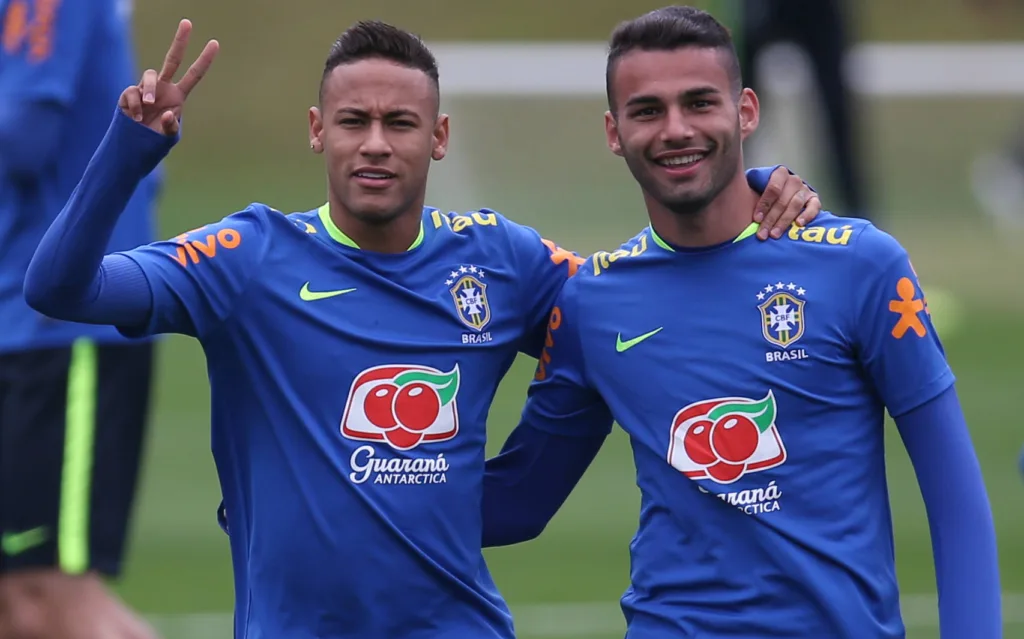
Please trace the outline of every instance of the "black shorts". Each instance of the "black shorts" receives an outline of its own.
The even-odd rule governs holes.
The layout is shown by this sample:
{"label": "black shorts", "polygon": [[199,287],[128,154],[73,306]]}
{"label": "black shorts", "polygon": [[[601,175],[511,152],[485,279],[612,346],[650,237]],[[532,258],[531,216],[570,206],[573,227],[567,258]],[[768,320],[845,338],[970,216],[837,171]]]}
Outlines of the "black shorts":
{"label": "black shorts", "polygon": [[150,399],[154,347],[151,343],[100,345],[84,338],[71,346],[0,355],[0,572],[37,567],[56,567],[73,574],[94,570],[112,577],[120,574],[128,524],[134,499]]}

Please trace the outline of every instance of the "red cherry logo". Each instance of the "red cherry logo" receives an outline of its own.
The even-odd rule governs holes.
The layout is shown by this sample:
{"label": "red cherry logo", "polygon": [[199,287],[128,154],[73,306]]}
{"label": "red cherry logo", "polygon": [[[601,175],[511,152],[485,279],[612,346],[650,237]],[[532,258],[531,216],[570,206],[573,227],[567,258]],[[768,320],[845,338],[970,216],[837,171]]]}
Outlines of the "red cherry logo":
{"label": "red cherry logo", "polygon": [[402,427],[417,432],[424,431],[434,423],[439,415],[441,406],[438,394],[431,386],[420,382],[413,382],[401,388],[394,400],[394,413]]}
{"label": "red cherry logo", "polygon": [[410,431],[403,428],[395,428],[384,433],[385,437],[395,448],[402,449],[408,449],[417,445],[422,440],[422,433]]}
{"label": "red cherry logo", "polygon": [[735,480],[745,471],[745,464],[734,464],[720,461],[710,466],[706,469],[709,475],[718,482],[727,483]]}
{"label": "red cherry logo", "polygon": [[711,440],[712,422],[703,418],[693,423],[686,432],[683,442],[685,452],[693,462],[705,466],[716,462],[717,458],[712,451]]}
{"label": "red cherry logo", "polygon": [[386,431],[396,428],[398,424],[393,408],[394,399],[398,391],[398,387],[388,381],[377,386],[364,397],[363,410],[368,420],[376,427]]}
{"label": "red cherry logo", "polygon": [[735,464],[741,464],[753,456],[758,446],[760,434],[756,424],[748,417],[741,415],[727,415],[716,422],[711,429],[710,440],[711,446],[718,459]]}

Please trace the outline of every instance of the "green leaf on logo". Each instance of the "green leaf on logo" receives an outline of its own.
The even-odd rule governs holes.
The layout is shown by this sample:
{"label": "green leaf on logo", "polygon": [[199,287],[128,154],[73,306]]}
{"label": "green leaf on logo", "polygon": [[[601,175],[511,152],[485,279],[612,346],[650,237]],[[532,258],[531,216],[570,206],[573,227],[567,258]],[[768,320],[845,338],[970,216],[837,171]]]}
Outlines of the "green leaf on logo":
{"label": "green leaf on logo", "polygon": [[763,433],[771,427],[776,417],[776,405],[773,393],[770,389],[768,393],[762,400],[754,402],[727,402],[714,407],[708,414],[708,418],[714,422],[727,415],[734,414],[744,415],[749,418],[757,425],[759,432]]}
{"label": "green leaf on logo", "polygon": [[450,372],[440,374],[423,371],[408,371],[401,373],[394,378],[394,384],[400,388],[410,383],[421,382],[432,386],[438,393],[442,406],[447,405],[456,395],[459,385],[459,369],[457,364]]}

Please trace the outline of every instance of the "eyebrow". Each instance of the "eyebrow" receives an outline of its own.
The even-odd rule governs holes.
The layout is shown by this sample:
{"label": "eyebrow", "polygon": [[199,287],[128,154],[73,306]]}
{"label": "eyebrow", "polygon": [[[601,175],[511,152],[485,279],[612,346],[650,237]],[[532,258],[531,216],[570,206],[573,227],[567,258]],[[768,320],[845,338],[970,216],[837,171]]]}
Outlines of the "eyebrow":
{"label": "eyebrow", "polygon": [[[718,88],[707,86],[709,87],[698,87],[687,91],[681,95],[687,99],[692,99],[722,93]],[[627,107],[639,105],[658,104],[663,101],[660,97],[653,95],[639,95],[631,98],[626,102],[625,106]]]}
{"label": "eyebrow", "polygon": [[[390,110],[384,114],[384,119],[393,119],[405,117],[419,120],[420,116],[413,110],[402,108]],[[348,114],[360,117],[367,118],[371,117],[369,112],[365,110],[353,107],[343,107],[336,110],[336,115],[343,114]]]}

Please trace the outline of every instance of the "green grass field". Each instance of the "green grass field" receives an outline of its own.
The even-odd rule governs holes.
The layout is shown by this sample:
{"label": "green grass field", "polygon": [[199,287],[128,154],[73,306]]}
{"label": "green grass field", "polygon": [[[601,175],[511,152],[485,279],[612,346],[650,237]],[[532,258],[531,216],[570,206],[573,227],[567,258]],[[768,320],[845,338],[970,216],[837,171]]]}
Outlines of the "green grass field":
{"label": "green grass field", "polygon": [[[196,20],[196,38],[219,37],[223,54],[187,109],[184,138],[168,163],[168,184],[161,214],[162,235],[168,236],[216,219],[255,200],[289,211],[317,207],[324,199],[323,165],[307,153],[305,109],[315,98],[320,63],[330,41],[351,19],[379,15],[435,37],[603,38],[614,21],[661,3],[630,4],[599,0],[582,16],[560,3],[519,0],[508,18],[496,21],[467,0],[447,0],[444,12],[416,3],[353,0],[332,14],[326,0],[311,0],[299,11],[287,3],[253,2],[264,17],[237,4],[186,1],[139,5],[140,47],[146,66],[158,64],[177,18],[184,14]],[[946,331],[947,306],[935,303],[934,316],[940,324],[987,482],[999,532],[1004,592],[1024,593],[1024,517],[1021,512],[1022,483],[1015,459],[1023,439],[1016,396],[1024,386],[1024,288],[1014,276],[1024,272],[1019,246],[1024,236],[996,232],[979,213],[968,189],[968,164],[975,154],[1000,142],[1020,116],[1020,106],[1011,100],[985,99],[884,100],[865,104],[866,146],[881,224],[906,244],[927,290],[946,293],[958,303],[958,325]],[[449,210],[491,206],[582,253],[614,246],[646,223],[637,191],[626,170],[604,149],[601,100],[479,100],[445,104],[453,115],[451,156],[433,169],[429,203]],[[203,639],[230,635],[223,615],[233,604],[227,541],[213,518],[219,496],[209,448],[209,399],[202,353],[195,342],[172,336],[161,345],[155,410],[126,578],[118,587],[129,603],[157,619],[167,639]],[[627,545],[635,527],[638,499],[627,441],[618,430],[568,503],[538,541],[487,553],[495,578],[520,618],[523,639],[559,636],[622,637],[616,603],[627,582]],[[927,522],[911,467],[894,430],[890,432],[889,473],[901,583],[907,598],[911,639],[937,639],[934,607],[928,598],[935,592]],[[860,21],[871,37],[914,39],[1020,38],[1020,21],[985,21],[963,14],[960,1],[948,0],[957,17],[941,19],[942,12],[917,10],[917,2],[870,1]],[[495,452],[518,417],[532,364],[523,358],[505,380],[491,410],[490,451]],[[828,173],[815,146],[786,141],[769,159],[787,163],[818,187],[829,206]],[[1020,606],[1007,606],[1007,636],[1024,636]],[[546,609],[537,605],[571,604],[579,607]],[[803,141],[817,133],[801,131]]]}

